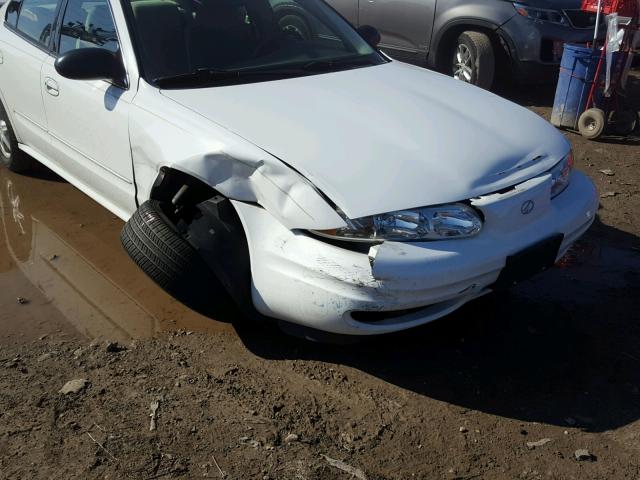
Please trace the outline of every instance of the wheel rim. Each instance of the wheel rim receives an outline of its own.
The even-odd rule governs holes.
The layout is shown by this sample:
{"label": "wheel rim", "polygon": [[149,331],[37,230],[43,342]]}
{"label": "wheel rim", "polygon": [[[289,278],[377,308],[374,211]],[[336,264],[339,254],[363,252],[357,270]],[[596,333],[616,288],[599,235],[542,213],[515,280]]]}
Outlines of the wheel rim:
{"label": "wheel rim", "polygon": [[464,82],[471,83],[473,74],[473,63],[472,54],[469,48],[464,44],[459,44],[456,51],[454,61],[454,72],[453,77]]}
{"label": "wheel rim", "polygon": [[588,118],[588,119],[585,125],[585,129],[588,131],[595,131],[598,127],[598,121],[594,118]]}
{"label": "wheel rim", "polygon": [[0,119],[0,153],[7,159],[11,158],[12,149],[11,148],[11,144],[8,127],[6,121]]}

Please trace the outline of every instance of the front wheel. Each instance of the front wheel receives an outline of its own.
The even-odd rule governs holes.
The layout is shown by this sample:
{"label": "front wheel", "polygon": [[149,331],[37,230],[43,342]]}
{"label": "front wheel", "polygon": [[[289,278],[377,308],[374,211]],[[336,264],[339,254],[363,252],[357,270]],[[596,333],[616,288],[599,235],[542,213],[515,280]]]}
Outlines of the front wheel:
{"label": "front wheel", "polygon": [[495,74],[495,53],[491,40],[486,34],[475,31],[464,31],[457,39],[452,57],[451,72],[453,77],[464,82],[473,84],[484,89],[489,89],[492,87]]}
{"label": "front wheel", "polygon": [[121,241],[124,248],[135,263],[157,284],[175,298],[190,307],[202,313],[207,313],[214,307],[213,303],[222,301],[226,305],[228,301],[224,288],[205,264],[198,252],[173,226],[164,213],[162,202],[151,200],[142,204],[125,225],[121,233]]}

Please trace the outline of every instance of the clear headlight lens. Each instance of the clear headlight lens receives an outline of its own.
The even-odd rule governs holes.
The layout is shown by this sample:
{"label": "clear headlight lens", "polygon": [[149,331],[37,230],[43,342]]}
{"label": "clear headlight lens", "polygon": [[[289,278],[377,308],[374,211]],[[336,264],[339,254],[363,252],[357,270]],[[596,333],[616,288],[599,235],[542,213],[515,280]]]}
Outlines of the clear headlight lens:
{"label": "clear headlight lens", "polygon": [[554,198],[565,190],[569,184],[571,171],[572,171],[574,163],[573,153],[571,150],[563,159],[550,170],[552,177],[551,198]]}
{"label": "clear headlight lens", "polygon": [[519,15],[535,20],[543,21],[561,25],[569,25],[568,20],[562,11],[558,10],[548,9],[536,8],[520,3],[514,3],[514,7]]}
{"label": "clear headlight lens", "polygon": [[404,210],[354,219],[346,219],[348,225],[342,228],[312,232],[319,235],[343,240],[364,241],[409,241],[436,240],[471,237],[479,233],[482,227],[482,220],[474,209],[462,203],[456,203],[430,207],[424,207]]}

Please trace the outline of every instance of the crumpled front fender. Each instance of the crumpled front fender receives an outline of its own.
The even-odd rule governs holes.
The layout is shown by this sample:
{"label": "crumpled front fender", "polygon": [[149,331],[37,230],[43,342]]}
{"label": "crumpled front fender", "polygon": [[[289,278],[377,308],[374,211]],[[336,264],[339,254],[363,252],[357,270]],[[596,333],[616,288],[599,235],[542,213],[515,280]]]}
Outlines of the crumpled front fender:
{"label": "crumpled front fender", "polygon": [[248,141],[161,95],[156,90],[142,82],[136,103],[146,107],[133,109],[129,125],[133,163],[139,204],[149,199],[153,185],[162,167],[168,167],[188,174],[204,182],[229,199],[260,204],[288,229],[328,229],[345,226],[344,221],[316,188],[304,177],[277,158]]}

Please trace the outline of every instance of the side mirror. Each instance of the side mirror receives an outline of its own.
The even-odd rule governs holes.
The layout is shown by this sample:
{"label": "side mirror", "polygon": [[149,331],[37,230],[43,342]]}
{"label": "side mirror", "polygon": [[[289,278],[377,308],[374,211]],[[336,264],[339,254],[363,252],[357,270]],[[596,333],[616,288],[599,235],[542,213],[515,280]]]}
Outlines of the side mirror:
{"label": "side mirror", "polygon": [[76,80],[108,80],[119,86],[125,86],[126,82],[125,72],[120,58],[117,54],[101,48],[83,48],[70,51],[57,58],[54,64],[56,71],[63,77]]}
{"label": "side mirror", "polygon": [[370,25],[361,25],[357,30],[359,33],[368,44],[376,49],[381,40],[380,32],[374,27]]}

